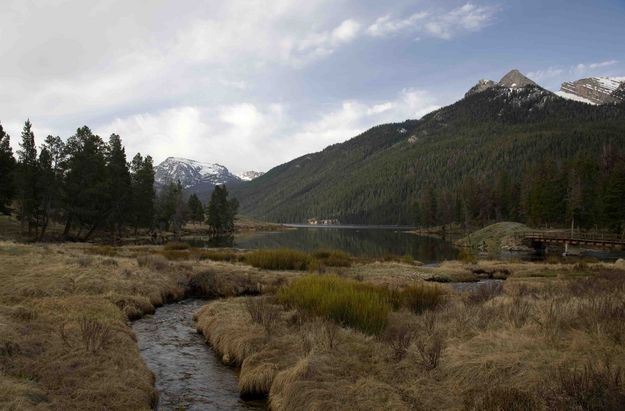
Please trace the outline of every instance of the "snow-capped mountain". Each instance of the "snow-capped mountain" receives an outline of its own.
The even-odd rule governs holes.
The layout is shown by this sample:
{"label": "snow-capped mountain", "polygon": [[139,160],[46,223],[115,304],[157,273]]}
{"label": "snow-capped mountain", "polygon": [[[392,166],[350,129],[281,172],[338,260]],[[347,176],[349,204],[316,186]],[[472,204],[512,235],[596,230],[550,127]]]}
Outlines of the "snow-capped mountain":
{"label": "snow-capped mountain", "polygon": [[192,189],[199,186],[213,186],[221,184],[229,184],[238,183],[242,180],[235,175],[229,172],[227,168],[219,164],[205,163],[189,159],[174,157],[169,157],[155,167],[155,181],[156,185],[165,185],[173,182],[180,181],[184,189]]}
{"label": "snow-capped mountain", "polygon": [[255,179],[263,175],[264,173],[265,172],[250,171],[246,171],[237,175],[237,177],[243,181],[250,181]]}
{"label": "snow-capped mountain", "polygon": [[561,97],[590,104],[601,104],[616,103],[625,100],[625,77],[590,77],[571,82],[562,83],[561,90],[555,93]]}

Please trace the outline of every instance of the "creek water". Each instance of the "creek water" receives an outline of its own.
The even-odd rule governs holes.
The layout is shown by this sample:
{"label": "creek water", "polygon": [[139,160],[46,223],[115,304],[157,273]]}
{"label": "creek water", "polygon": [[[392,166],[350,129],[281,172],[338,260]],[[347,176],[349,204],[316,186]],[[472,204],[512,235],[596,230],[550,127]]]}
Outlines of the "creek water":
{"label": "creek water", "polygon": [[259,410],[266,409],[264,401],[243,401],[239,396],[237,374],[236,370],[223,364],[218,356],[206,343],[203,337],[196,331],[192,317],[194,312],[207,302],[199,299],[188,299],[183,301],[167,305],[157,309],[154,315],[148,315],[134,322],[132,328],[137,336],[139,348],[144,359],[156,378],[156,387],[160,393],[158,410]]}

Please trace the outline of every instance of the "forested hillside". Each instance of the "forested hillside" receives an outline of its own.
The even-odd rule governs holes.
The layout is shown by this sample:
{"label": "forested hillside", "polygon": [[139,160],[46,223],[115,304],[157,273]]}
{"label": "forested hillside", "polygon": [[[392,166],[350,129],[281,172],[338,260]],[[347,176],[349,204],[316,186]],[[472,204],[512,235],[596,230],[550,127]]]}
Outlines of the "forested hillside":
{"label": "forested hillside", "polygon": [[304,222],[309,218],[336,218],[345,223],[437,225],[455,222],[483,223],[503,219],[510,219],[537,224],[565,224],[574,215],[578,223],[588,226],[600,225],[621,231],[625,215],[625,161],[621,148],[625,147],[625,104],[594,106],[563,99],[539,87],[531,86],[513,89],[498,86],[469,96],[452,105],[431,113],[420,120],[377,126],[344,143],[331,146],[321,152],[303,156],[273,169],[261,177],[235,190],[244,213],[276,222]]}

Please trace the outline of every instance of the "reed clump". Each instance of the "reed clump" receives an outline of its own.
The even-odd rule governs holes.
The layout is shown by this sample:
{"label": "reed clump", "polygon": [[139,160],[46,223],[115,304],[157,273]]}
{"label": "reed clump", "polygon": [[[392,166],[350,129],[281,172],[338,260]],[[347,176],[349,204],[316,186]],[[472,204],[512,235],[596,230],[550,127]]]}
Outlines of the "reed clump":
{"label": "reed clump", "polygon": [[384,288],[331,275],[325,276],[307,275],[296,280],[291,284],[278,290],[277,296],[279,301],[288,306],[304,310],[314,315],[333,320],[343,325],[355,328],[367,334],[379,334],[386,326],[388,315],[392,308],[390,301],[390,292]]}
{"label": "reed clump", "polygon": [[315,267],[315,259],[307,253],[295,250],[287,249],[267,249],[263,250],[256,250],[251,252],[245,256],[245,262],[254,267],[271,270],[299,270],[304,271]]}

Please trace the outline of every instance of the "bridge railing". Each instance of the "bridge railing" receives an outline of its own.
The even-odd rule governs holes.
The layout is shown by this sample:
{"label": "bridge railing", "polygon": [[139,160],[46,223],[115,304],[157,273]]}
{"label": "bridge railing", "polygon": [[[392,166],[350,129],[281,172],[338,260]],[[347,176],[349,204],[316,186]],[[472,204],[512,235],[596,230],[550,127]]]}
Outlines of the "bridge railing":
{"label": "bridge railing", "polygon": [[545,239],[559,240],[566,241],[566,240],[573,241],[585,241],[589,242],[596,241],[623,242],[625,243],[625,239],[620,235],[604,233],[572,233],[564,231],[559,232],[525,232],[521,234],[523,238],[536,240]]}

